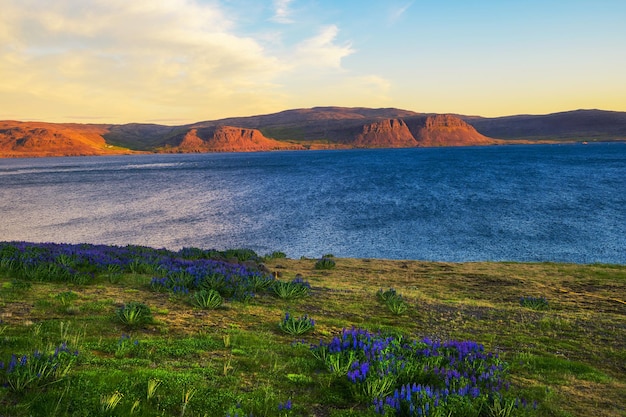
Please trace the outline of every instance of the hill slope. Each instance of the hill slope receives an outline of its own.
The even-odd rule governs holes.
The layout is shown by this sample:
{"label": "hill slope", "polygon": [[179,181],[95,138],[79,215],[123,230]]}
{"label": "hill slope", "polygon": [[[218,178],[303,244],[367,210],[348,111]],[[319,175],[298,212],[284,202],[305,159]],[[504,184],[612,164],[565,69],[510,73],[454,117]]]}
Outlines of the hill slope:
{"label": "hill slope", "polygon": [[61,124],[38,122],[0,121],[0,157],[98,155],[143,152],[240,152],[294,149],[381,148],[489,145],[511,143],[522,140],[527,142],[552,141],[581,141],[626,140],[626,113],[595,110],[581,110],[537,116],[523,115],[495,118],[434,114],[422,114],[406,110],[391,108],[372,109],[366,108],[318,107],[307,109],[294,109],[271,114],[197,122],[189,125],[171,126],[132,123],[123,125]]}
{"label": "hill slope", "polygon": [[580,140],[599,141],[626,140],[626,112],[619,112],[596,110],[577,110],[543,115],[520,115],[494,118],[462,117],[484,135],[512,140]]}
{"label": "hill slope", "polygon": [[52,156],[97,155],[121,153],[125,151],[117,149],[105,141],[103,134],[108,130],[108,126],[104,125],[57,124],[38,122],[28,122],[0,121],[0,155],[4,157],[39,156]]}

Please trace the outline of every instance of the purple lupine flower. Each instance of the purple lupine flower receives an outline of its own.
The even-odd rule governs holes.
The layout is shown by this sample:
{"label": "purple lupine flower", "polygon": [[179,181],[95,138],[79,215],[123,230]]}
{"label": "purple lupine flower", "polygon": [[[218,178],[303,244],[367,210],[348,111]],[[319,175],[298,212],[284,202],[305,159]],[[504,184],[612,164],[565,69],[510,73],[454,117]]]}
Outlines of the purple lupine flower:
{"label": "purple lupine flower", "polygon": [[7,368],[7,373],[12,373],[15,368],[17,364],[17,358],[15,354],[12,354],[11,359]]}

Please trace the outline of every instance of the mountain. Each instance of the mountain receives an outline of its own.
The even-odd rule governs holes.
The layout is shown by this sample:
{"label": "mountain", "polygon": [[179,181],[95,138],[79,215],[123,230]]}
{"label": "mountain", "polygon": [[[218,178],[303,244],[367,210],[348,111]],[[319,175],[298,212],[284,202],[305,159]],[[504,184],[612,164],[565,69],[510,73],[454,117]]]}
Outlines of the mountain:
{"label": "mountain", "polygon": [[534,141],[538,140],[599,141],[626,140],[626,112],[621,112],[597,110],[577,110],[544,115],[521,115],[490,118],[460,116],[466,121],[472,125],[484,135],[510,140],[529,140]]}
{"label": "mountain", "polygon": [[279,141],[265,137],[259,130],[226,126],[215,126],[217,127],[199,128],[192,128],[178,134],[168,139],[165,145],[156,149],[157,151],[166,152],[188,153],[193,152],[203,153],[210,152],[245,152],[249,151],[294,150],[300,150],[305,149],[301,146]]}
{"label": "mountain", "polygon": [[392,108],[373,109],[367,108],[318,107],[307,109],[294,109],[271,114],[206,121],[178,126],[132,123],[120,125],[108,124],[61,124],[38,122],[0,121],[0,157],[99,155],[129,153],[247,152],[258,151],[314,149],[381,148],[490,145],[525,142],[532,143],[551,141],[626,140],[626,113],[595,110],[581,110],[537,116],[523,115],[494,118],[444,114],[426,114]]}

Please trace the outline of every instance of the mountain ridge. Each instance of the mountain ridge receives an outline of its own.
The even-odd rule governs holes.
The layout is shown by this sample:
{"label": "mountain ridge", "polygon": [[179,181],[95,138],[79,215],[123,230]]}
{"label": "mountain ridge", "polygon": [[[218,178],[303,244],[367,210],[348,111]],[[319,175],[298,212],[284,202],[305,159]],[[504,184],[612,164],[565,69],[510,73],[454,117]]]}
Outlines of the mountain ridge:
{"label": "mountain ridge", "polygon": [[580,109],[541,115],[535,115],[527,114],[488,118],[473,116],[460,116],[483,133],[504,139],[521,140],[551,140],[568,139],[576,141],[583,140],[591,141],[598,140],[626,140],[626,112],[611,111],[595,109]]}
{"label": "mountain ridge", "polygon": [[240,152],[283,150],[457,146],[475,146],[517,143],[541,143],[626,140],[626,112],[584,109],[540,115],[516,115],[490,118],[451,114],[421,113],[394,108],[340,107],[327,106],[299,109],[291,109],[269,114],[202,121],[184,125],[173,126],[145,123],[107,124],[52,123],[0,120],[0,157],[79,156],[140,153]]}

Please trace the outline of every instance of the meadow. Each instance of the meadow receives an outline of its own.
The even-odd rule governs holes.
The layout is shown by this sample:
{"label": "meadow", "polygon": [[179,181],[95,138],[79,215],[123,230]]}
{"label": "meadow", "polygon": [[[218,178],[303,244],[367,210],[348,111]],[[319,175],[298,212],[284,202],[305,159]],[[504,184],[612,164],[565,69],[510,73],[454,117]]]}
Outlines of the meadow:
{"label": "meadow", "polygon": [[330,253],[317,259],[288,259],[282,252],[260,255],[245,249],[222,251],[187,248],[176,251],[133,246],[78,245],[0,241],[0,416],[299,416],[626,416],[626,265],[533,263],[449,263],[335,258]]}

